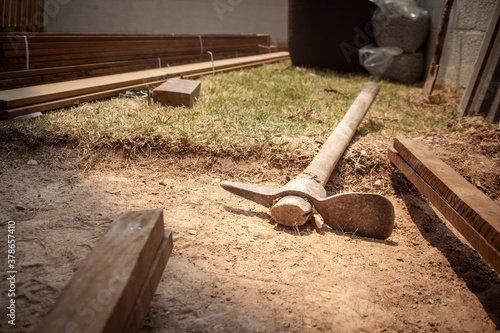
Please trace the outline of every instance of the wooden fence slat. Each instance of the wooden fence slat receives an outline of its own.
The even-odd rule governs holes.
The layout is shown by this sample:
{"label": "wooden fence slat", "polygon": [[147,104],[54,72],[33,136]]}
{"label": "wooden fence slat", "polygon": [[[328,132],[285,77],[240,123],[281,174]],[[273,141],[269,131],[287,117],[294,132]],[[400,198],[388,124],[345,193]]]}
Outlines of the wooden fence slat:
{"label": "wooden fence slat", "polygon": [[0,10],[2,15],[0,17],[0,28],[9,28],[21,31],[41,31],[43,27],[43,21],[42,23],[44,0],[0,0]]}
{"label": "wooden fence slat", "polygon": [[22,7],[24,1],[22,0],[17,0],[15,4],[15,10],[14,15],[15,19],[14,26],[15,28],[19,29],[21,25]]}

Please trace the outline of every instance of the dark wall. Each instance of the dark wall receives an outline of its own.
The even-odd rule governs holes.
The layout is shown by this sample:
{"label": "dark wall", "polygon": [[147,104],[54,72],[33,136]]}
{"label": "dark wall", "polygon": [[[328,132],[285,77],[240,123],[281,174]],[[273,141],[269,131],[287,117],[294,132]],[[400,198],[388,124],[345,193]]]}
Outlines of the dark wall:
{"label": "dark wall", "polygon": [[370,20],[377,6],[368,0],[316,0],[312,1],[296,0],[289,0],[288,7],[288,45],[293,65],[300,66],[327,68],[345,72],[361,71],[357,50],[373,41],[373,37]]}

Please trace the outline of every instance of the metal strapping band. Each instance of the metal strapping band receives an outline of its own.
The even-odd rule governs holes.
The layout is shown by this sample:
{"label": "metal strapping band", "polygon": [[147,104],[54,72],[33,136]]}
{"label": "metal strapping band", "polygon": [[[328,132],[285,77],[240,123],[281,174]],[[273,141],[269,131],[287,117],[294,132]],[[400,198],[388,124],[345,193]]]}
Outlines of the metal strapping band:
{"label": "metal strapping band", "polygon": [[200,54],[203,54],[203,46],[202,39],[201,35],[199,35],[200,45],[200,50],[201,50]]}
{"label": "metal strapping band", "polygon": [[26,52],[26,70],[29,70],[29,46],[27,36],[24,36]]}
{"label": "metal strapping band", "polygon": [[210,54],[212,63],[213,75],[215,75],[215,68],[213,56],[213,53],[209,51],[206,52],[209,54]]}

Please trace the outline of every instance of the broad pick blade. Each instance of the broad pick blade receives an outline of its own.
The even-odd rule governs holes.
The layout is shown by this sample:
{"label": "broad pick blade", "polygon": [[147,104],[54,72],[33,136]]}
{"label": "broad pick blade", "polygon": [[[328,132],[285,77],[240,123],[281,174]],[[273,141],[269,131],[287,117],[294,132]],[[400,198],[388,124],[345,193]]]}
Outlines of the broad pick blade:
{"label": "broad pick blade", "polygon": [[381,239],[386,239],[391,235],[394,225],[394,208],[391,202],[385,197],[379,194],[363,193],[344,193],[318,200],[312,200],[314,205],[319,214],[323,217],[325,224],[329,225],[331,228],[340,230],[346,233],[351,233],[360,236]]}

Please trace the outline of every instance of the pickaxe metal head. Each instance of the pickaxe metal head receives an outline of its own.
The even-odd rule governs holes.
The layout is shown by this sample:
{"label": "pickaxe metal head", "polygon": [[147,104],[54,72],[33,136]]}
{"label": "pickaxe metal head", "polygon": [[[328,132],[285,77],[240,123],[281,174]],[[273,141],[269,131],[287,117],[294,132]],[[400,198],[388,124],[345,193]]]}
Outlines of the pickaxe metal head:
{"label": "pickaxe metal head", "polygon": [[[271,209],[278,199],[290,197],[301,198],[310,203],[313,209],[309,211],[302,209],[292,209],[289,214],[297,214],[296,219],[298,225],[301,221],[306,220],[315,213],[319,214],[327,225],[334,229],[360,236],[381,239],[386,239],[391,235],[394,223],[394,209],[392,203],[382,195],[370,193],[343,193],[327,197],[320,197],[311,189],[319,185],[324,192],[324,188],[312,179],[294,179],[281,188],[276,188],[224,181],[220,184],[225,190]],[[274,219],[279,221],[279,216],[273,216]],[[284,221],[294,221],[293,217],[289,219]]]}

